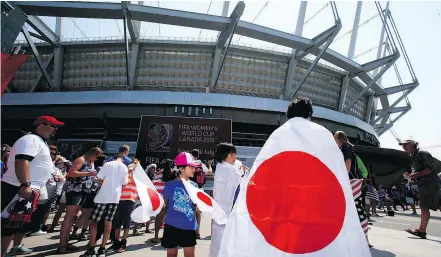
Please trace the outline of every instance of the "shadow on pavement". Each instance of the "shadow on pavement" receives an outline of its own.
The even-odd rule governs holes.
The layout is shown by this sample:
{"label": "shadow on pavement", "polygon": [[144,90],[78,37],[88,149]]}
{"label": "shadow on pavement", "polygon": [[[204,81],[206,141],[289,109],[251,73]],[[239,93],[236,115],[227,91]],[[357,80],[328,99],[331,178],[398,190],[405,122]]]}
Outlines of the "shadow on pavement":
{"label": "shadow on pavement", "polygon": [[[395,215],[400,216],[415,217],[419,218],[420,216],[420,214],[416,215],[409,213],[405,213],[395,212]],[[431,216],[430,219],[438,220],[441,221],[441,217],[433,216]],[[431,212],[434,212],[432,209]]]}
{"label": "shadow on pavement", "polygon": [[52,236],[48,239],[54,240],[56,240],[60,239],[60,235],[58,232],[58,234]]}
{"label": "shadow on pavement", "polygon": [[425,240],[430,241],[437,242],[441,244],[441,240],[437,240],[431,239],[430,238],[424,239],[417,237],[408,237],[409,239],[418,240]]}
{"label": "shadow on pavement", "polygon": [[33,253],[38,252],[40,252],[54,250],[54,251],[58,248],[59,244],[58,242],[55,243],[47,245],[37,246],[36,247],[32,247]]}
{"label": "shadow on pavement", "polygon": [[[52,245],[37,247],[31,248],[33,249],[33,253],[38,252],[38,254],[32,254],[32,257],[38,257],[53,256],[57,256],[61,255],[57,253],[57,249],[58,244],[56,244],[57,246],[54,248],[49,247]],[[78,253],[78,255],[81,255],[86,249],[86,247],[84,246],[79,246],[77,250],[73,251],[69,251],[68,254],[71,254]]]}
{"label": "shadow on pavement", "polygon": [[165,247],[164,249],[160,244],[158,245],[154,245],[150,242],[146,241],[148,242],[143,244],[138,244],[128,245],[126,249],[126,252],[128,252],[140,250],[147,248],[149,248],[154,251],[161,251],[159,250],[165,251]]}
{"label": "shadow on pavement", "polygon": [[390,252],[386,251],[373,248],[369,249],[371,250],[372,257],[396,257],[396,255]]}
{"label": "shadow on pavement", "polygon": [[202,240],[209,240],[207,241],[211,240],[211,235],[210,235],[208,236],[207,236],[203,238],[199,239]]}

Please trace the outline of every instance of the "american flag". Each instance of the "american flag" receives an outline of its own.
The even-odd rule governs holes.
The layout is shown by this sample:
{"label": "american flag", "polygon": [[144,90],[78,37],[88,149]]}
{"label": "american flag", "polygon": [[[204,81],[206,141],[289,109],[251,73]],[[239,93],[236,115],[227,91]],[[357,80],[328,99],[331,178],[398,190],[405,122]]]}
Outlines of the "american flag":
{"label": "american flag", "polygon": [[350,181],[352,189],[352,191],[355,203],[361,226],[366,236],[367,236],[368,232],[368,221],[364,208],[361,195],[362,195],[361,189],[363,184],[363,179],[351,179]]}
{"label": "american flag", "polygon": [[360,197],[362,192],[361,193],[361,189],[363,184],[363,179],[351,179],[350,181],[352,189],[352,191],[354,199],[356,199]]}

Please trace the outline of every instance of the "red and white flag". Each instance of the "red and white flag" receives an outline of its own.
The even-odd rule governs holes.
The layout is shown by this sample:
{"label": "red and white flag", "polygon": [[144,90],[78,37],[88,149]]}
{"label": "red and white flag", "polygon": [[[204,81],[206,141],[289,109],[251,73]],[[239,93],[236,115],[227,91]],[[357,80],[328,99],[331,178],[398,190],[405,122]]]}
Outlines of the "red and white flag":
{"label": "red and white flag", "polygon": [[232,213],[228,217],[219,252],[218,257],[292,257],[297,256],[320,257],[371,257],[367,241],[360,224],[342,154],[334,140],[333,135],[324,127],[303,118],[292,118],[279,128],[270,136],[257,157],[248,177],[241,185],[240,192]]}
{"label": "red and white flag", "polygon": [[225,224],[227,220],[227,216],[220,206],[215,200],[202,190],[192,185],[187,181],[185,179],[181,179],[189,196],[192,201],[202,213],[208,214],[213,220],[219,224]]}
{"label": "red and white flag", "polygon": [[136,169],[133,172],[133,177],[136,185],[137,191],[141,204],[142,205],[138,207],[132,212],[131,217],[132,220],[137,223],[144,223],[150,220],[151,217],[155,216],[160,213],[164,204],[164,201],[162,197],[157,191],[152,182],[140,165],[137,165]]}

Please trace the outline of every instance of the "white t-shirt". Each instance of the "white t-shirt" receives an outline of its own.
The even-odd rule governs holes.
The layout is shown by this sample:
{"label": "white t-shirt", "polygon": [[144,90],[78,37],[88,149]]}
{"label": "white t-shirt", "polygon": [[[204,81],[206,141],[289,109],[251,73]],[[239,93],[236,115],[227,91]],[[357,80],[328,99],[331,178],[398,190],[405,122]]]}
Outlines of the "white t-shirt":
{"label": "white t-shirt", "polygon": [[35,158],[30,162],[30,180],[32,188],[40,189],[42,191],[46,191],[46,182],[50,179],[54,169],[54,165],[51,159],[49,147],[48,146],[44,139],[37,135],[33,134],[27,134],[16,141],[11,150],[8,160],[8,170],[3,176],[2,181],[15,186],[20,186],[21,184],[18,180],[15,171],[15,155],[27,155]]}
{"label": "white t-shirt", "polygon": [[94,200],[95,203],[107,204],[108,203],[119,203],[121,195],[122,185],[126,185],[128,182],[128,170],[127,166],[123,163],[119,161],[112,161],[104,164],[104,165],[101,169],[97,175],[97,177],[103,181],[102,185]]}

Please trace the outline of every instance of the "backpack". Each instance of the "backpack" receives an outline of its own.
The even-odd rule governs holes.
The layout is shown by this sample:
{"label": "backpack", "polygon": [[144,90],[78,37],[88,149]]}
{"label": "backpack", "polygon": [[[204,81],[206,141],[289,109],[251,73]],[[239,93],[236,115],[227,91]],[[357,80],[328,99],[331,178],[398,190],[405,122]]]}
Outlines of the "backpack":
{"label": "backpack", "polygon": [[195,167],[195,173],[193,179],[194,182],[197,183],[200,188],[204,185],[206,180],[206,176],[204,172],[203,173],[203,169],[200,165],[200,167]]}
{"label": "backpack", "polygon": [[357,154],[353,153],[353,157],[352,160],[354,163],[355,170],[353,171],[351,171],[351,177],[354,179],[358,179],[367,178],[369,174],[368,171],[368,170],[361,159]]}
{"label": "backpack", "polygon": [[368,171],[368,170],[361,159],[358,155],[354,154],[355,155],[356,163],[356,170],[363,178],[367,178],[369,174]]}

